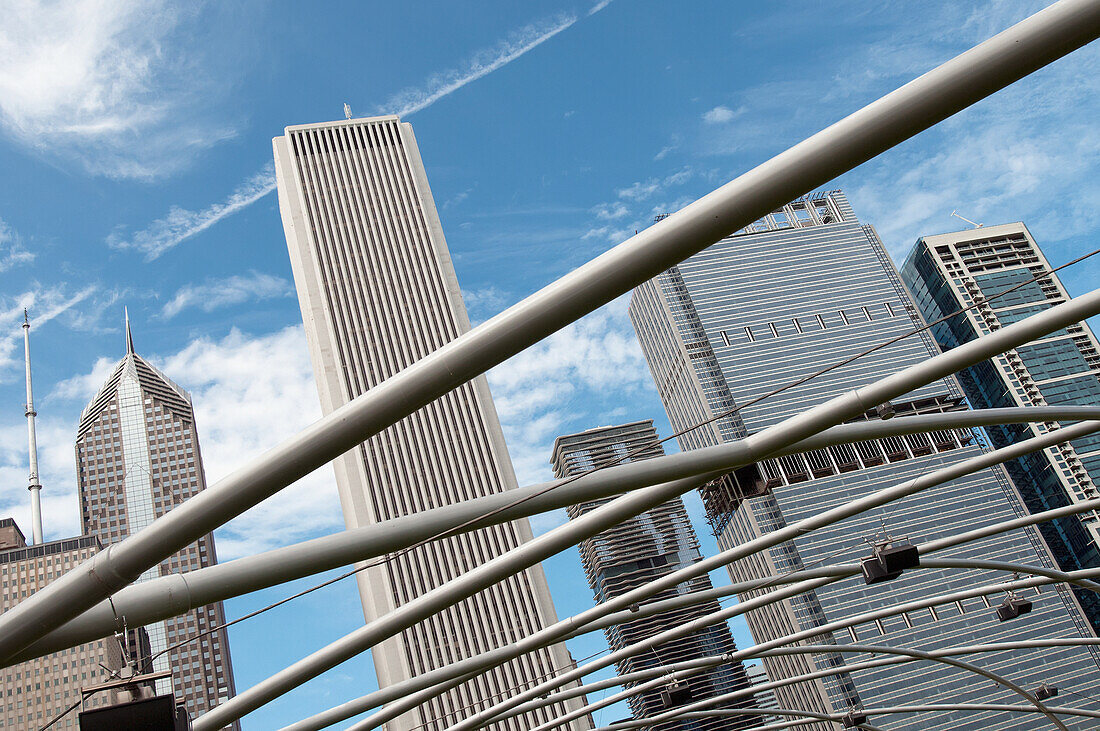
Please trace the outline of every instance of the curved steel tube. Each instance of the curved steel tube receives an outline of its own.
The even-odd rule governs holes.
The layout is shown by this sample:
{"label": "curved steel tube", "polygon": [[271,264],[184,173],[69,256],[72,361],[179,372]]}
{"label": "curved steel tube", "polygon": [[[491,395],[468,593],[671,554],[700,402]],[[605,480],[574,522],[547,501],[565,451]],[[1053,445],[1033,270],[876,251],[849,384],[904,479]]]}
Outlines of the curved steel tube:
{"label": "curved steel tube", "polygon": [[[414,700],[425,697],[419,692],[435,684],[441,693],[444,684],[473,670],[480,671],[547,643],[606,625],[599,621],[617,609],[625,610],[629,603],[642,601],[652,594],[705,572],[805,533],[807,529],[816,529],[932,486],[1068,439],[1072,439],[1100,427],[1096,422],[1084,422],[924,474],[915,480],[886,488],[852,503],[838,507],[758,538],[687,567],[549,627],[506,648],[498,648],[401,682],[315,715],[290,728],[297,730],[321,728],[392,700],[398,701],[369,717],[378,723],[391,719],[413,707]],[[773,601],[838,580],[835,576],[815,580],[796,590],[787,589],[768,595],[771,600],[759,597],[740,606],[757,606],[751,602]],[[551,691],[556,685],[548,681],[526,692],[515,703],[520,703]],[[505,710],[498,704],[483,714]],[[580,677],[575,670],[563,682]]]}
{"label": "curved steel tube", "polygon": [[[1030,713],[1035,713],[1039,711],[1033,707],[1004,704],[934,704],[888,707],[874,707],[861,709],[869,715],[886,715],[907,713],[969,711],[1000,711]],[[739,712],[732,709],[716,709],[707,711],[678,714],[676,718],[682,720],[737,716]],[[1048,706],[1049,711],[1057,714],[1096,718],[1100,718],[1100,712],[1077,708]],[[631,727],[617,725],[602,727],[596,731],[614,731]],[[760,731],[766,728],[788,728],[789,724],[761,727]],[[839,720],[843,717],[838,714],[832,720]]]}
{"label": "curved steel tube", "polygon": [[[189,572],[165,576],[125,588],[1,664],[0,668],[113,634],[117,624],[116,616],[124,616],[135,627],[182,614],[192,609],[330,569],[385,555],[464,524],[463,532],[591,500],[619,495],[628,491],[676,479],[736,468],[749,459],[747,448],[736,442],[603,469],[569,484],[561,480],[511,490],[311,540]],[[877,420],[838,425],[780,451],[775,456],[867,439],[946,429],[1011,423],[1100,419],[1100,407],[1050,406],[1044,407],[1008,408],[920,415],[884,421]],[[477,518],[510,505],[514,506],[476,522]]]}
{"label": "curved steel tube", "polygon": [[[1100,594],[1100,585],[1065,572],[1007,562],[961,559],[922,559],[920,568],[976,568],[1042,576],[1056,581],[1076,584]],[[646,690],[658,686],[663,682],[660,671],[672,669],[673,665],[651,671],[643,671],[631,675],[640,676],[644,674],[658,679],[635,686],[569,713],[552,722],[537,727],[532,731],[545,731]],[[688,677],[702,671],[706,667],[691,667],[673,675],[678,678]],[[523,709],[528,710],[550,704],[549,699],[540,699],[523,705]],[[634,644],[635,653],[648,652],[653,645],[648,640]],[[516,708],[497,716],[492,720],[497,721],[517,715],[520,711]],[[350,727],[355,731],[364,731],[371,726],[358,725]],[[853,574],[858,573],[859,566],[843,566]],[[1094,575],[1100,576],[1100,569],[1090,571]],[[623,678],[619,678],[619,682],[628,682]]]}

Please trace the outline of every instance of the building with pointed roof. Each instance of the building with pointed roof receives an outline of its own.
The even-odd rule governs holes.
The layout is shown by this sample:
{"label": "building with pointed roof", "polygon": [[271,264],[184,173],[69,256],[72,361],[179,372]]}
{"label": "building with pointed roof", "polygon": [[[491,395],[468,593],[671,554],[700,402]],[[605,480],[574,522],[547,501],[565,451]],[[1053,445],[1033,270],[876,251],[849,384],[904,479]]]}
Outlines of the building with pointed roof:
{"label": "building with pointed roof", "polygon": [[[204,489],[205,480],[190,394],[135,352],[128,315],[126,321],[126,353],[80,416],[76,441],[76,459],[83,531],[108,545],[148,526],[154,520]],[[194,717],[231,697],[235,691],[226,631],[216,631],[176,648],[178,642],[225,623],[221,602],[146,627],[152,659],[145,654],[135,636],[129,639],[131,657],[156,671],[171,670],[174,694]],[[213,536],[208,534],[143,574],[138,581],[204,568],[217,562]],[[158,692],[169,692],[170,688],[158,686]]]}

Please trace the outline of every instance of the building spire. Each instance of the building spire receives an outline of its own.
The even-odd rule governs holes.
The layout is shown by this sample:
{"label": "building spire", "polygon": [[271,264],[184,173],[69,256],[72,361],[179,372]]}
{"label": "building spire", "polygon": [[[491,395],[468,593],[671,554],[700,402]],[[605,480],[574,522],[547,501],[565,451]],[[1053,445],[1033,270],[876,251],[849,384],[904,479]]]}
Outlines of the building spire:
{"label": "building spire", "polygon": [[135,353],[129,317],[128,312],[128,308],[124,307],[126,339],[126,351],[128,355]]}
{"label": "building spire", "polygon": [[41,501],[41,485],[39,479],[36,441],[35,422],[36,412],[33,404],[30,357],[29,348],[29,317],[25,307],[23,328],[24,332],[26,379],[26,397],[25,412],[28,422],[28,436],[29,468],[28,489],[31,494],[32,522],[32,544],[40,544],[43,540]]}

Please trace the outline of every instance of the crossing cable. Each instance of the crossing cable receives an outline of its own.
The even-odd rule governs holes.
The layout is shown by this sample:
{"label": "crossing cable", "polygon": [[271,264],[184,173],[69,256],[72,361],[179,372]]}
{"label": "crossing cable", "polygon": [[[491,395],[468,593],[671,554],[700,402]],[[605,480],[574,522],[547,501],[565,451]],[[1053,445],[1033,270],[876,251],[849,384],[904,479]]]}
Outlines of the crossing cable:
{"label": "crossing cable", "polygon": [[[337,576],[233,620],[207,629],[171,645],[150,658],[150,662],[164,653],[258,615],[368,569],[385,565],[431,542],[458,535],[471,526],[600,470],[620,464],[649,451],[655,444],[650,443],[589,470],[552,483],[537,491],[421,540],[409,546],[364,564]],[[904,333],[772,390],[741,404],[660,439],[655,443],[659,445],[725,418],[735,415],[742,410],[788,390],[804,384],[818,377],[903,340],[926,331],[953,318],[1058,272],[1100,253],[1099,248],[1015,285],[995,295],[961,308],[932,322]]]}

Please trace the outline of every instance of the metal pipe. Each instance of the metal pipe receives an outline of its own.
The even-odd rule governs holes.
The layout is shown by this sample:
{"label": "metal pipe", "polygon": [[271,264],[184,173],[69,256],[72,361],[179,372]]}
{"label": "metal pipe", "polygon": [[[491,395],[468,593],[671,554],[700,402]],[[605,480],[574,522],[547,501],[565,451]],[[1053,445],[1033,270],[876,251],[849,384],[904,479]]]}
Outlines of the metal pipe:
{"label": "metal pipe", "polygon": [[[649,508],[657,505],[701,483],[698,477],[643,489],[627,494],[500,556],[419,597],[295,663],[197,718],[194,730],[204,731],[221,727],[403,629],[515,572]],[[742,440],[756,456],[782,448],[847,418],[865,413],[874,404],[882,403],[951,372],[943,369],[965,367],[972,353],[962,352],[981,338],[820,405]],[[1086,421],[1056,431],[1055,436],[1045,435],[938,470],[919,478],[823,513],[798,524],[801,528],[820,526],[922,490],[941,481],[965,475],[1035,448],[1071,439],[1100,429],[1100,422]],[[714,558],[696,563],[589,611],[607,613],[638,600],[635,594],[650,594],[728,562]],[[1022,324],[1026,327],[1016,337],[1029,333],[1036,319],[1050,312],[1053,308],[984,338],[994,337]],[[762,540],[776,541],[793,527],[771,533]],[[751,547],[758,541],[751,541],[737,548]]]}
{"label": "metal pipe", "polygon": [[[390,701],[397,701],[369,717],[377,724],[393,718],[412,707],[410,694],[476,670],[482,671],[542,646],[582,631],[589,631],[599,626],[594,623],[620,609],[624,610],[656,593],[731,562],[872,508],[880,506],[939,484],[1064,441],[1075,439],[1100,429],[1100,422],[1082,422],[927,473],[916,479],[878,491],[851,503],[834,508],[705,559],[557,623],[504,648],[497,648],[395,684],[310,718],[324,721],[317,729]],[[553,690],[555,682],[548,681],[509,699],[516,705]],[[830,577],[806,583],[809,589],[835,581],[838,577]],[[582,676],[574,670],[561,678],[562,683]],[[505,710],[502,703],[482,712],[497,714]],[[604,667],[618,656],[613,655],[611,660],[600,665]]]}
{"label": "metal pipe", "polygon": [[[942,651],[925,651],[908,648],[868,645],[829,645],[784,648],[783,654],[808,654],[825,652],[897,655],[951,665],[988,678],[1022,696],[1035,708],[1027,711],[1044,713],[1056,728],[1068,731],[1064,724],[1054,715],[1053,711],[1031,693],[1001,675],[964,661],[951,658]],[[690,703],[676,709],[644,719],[619,723],[604,728],[599,731],[615,731],[646,727],[657,723],[679,719],[684,714],[704,708],[715,699],[707,699],[694,703]],[[1100,712],[1085,711],[1081,715],[1100,717]],[[1025,710],[1016,706],[1007,706],[1006,710]],[[742,709],[730,710],[734,713],[740,713]],[[833,720],[838,720],[842,714],[837,714]],[[863,709],[867,714],[872,712],[868,709]]]}
{"label": "metal pipe", "polygon": [[[928,487],[957,478],[1000,463],[1035,450],[1080,437],[1100,429],[1099,422],[1082,422],[927,473],[915,479],[877,491],[866,496],[823,512],[756,538],[684,568],[597,606],[578,616],[595,618],[643,600],[655,592],[770,547],[868,510],[920,492]],[[460,731],[471,728],[505,710],[509,705],[521,703],[553,689],[557,680],[550,683],[542,683],[451,727],[446,731]],[[681,636],[685,629],[694,626],[696,622],[659,634],[663,642]],[[590,663],[605,666],[627,653],[625,649]],[[566,682],[579,676],[580,669],[560,675],[560,682]],[[954,354],[964,345],[947,352]],[[884,397],[879,403],[890,400]]]}
{"label": "metal pipe", "polygon": [[[1072,574],[1045,568],[1006,562],[970,559],[923,559],[919,568],[976,568],[1042,576],[1056,581],[1076,584],[1092,591],[1100,592],[1100,584],[1076,577]],[[537,727],[534,731],[545,731],[656,686],[663,682],[659,679],[644,683],[575,710],[553,721]],[[636,649],[632,654],[644,653],[657,644],[644,640],[632,646]],[[702,671],[704,667],[684,667],[682,672],[673,677],[688,677]],[[541,699],[523,705],[527,710],[550,704],[549,699]],[[518,714],[519,708],[515,708],[493,718],[495,722]],[[847,575],[854,575],[860,571],[858,564],[835,567],[845,569]],[[364,731],[365,727],[352,726],[348,731]],[[1093,571],[1093,575],[1100,575],[1100,569]],[[715,617],[722,611],[707,616]],[[722,619],[704,624],[715,624]],[[660,673],[655,673],[650,677],[657,677]],[[706,617],[696,620],[701,623]],[[759,605],[775,603],[771,601]],[[693,625],[696,630],[700,627]]]}
{"label": "metal pipe", "polygon": [[[121,542],[115,544],[0,616],[0,658],[7,658],[133,581],[145,570],[381,430],[566,325],[769,212],[1100,36],[1100,0],[1062,0],[840,121],[635,236],[451,342],[322,419]],[[1071,323],[1096,314],[1086,308]]]}
{"label": "metal pipe", "polygon": [[[732,662],[759,656],[762,652],[865,622],[879,620],[914,610],[988,594],[1056,583],[1056,579],[1040,577],[975,588],[915,601],[865,613],[788,635],[728,654],[727,659]],[[814,584],[823,585],[825,580],[802,582],[697,619],[688,625],[692,631],[720,622],[781,599],[816,588]],[[632,654],[646,649],[652,645],[667,641],[674,631],[667,631],[624,649]],[[1100,577],[1100,568],[1066,573],[1073,579]],[[579,669],[584,675],[599,669],[590,664]],[[560,722],[566,722],[576,716],[574,712],[559,717]],[[562,683],[571,680],[567,675],[562,677]],[[490,719],[496,722],[497,714]],[[794,650],[785,647],[784,652]]]}
{"label": "metal pipe", "polygon": [[[932,704],[890,707],[875,707],[860,709],[868,715],[887,715],[891,714],[966,711],[993,711],[1023,713],[1039,713],[1037,709],[1033,707],[1004,704]],[[677,720],[705,719],[719,717],[734,717],[742,712],[735,709],[715,709],[706,711],[683,713],[676,716]],[[1100,718],[1100,712],[1085,709],[1060,706],[1046,706],[1052,713],[1084,717]],[[618,729],[637,728],[630,726],[611,725],[602,728],[598,731],[617,731]],[[842,714],[835,714],[835,721],[842,719]],[[766,709],[753,709],[753,715],[758,710],[764,710],[766,716]]]}
{"label": "metal pipe", "polygon": [[434,589],[419,596],[282,670],[200,716],[193,724],[194,731],[212,731],[220,729],[282,694],[408,627],[413,625],[517,572],[533,565],[575,544],[582,537],[595,535],[631,517],[656,507],[703,483],[696,476],[644,489],[623,496],[492,559]]}
{"label": "metal pipe", "polygon": [[[397,551],[461,525],[467,531],[550,510],[621,494],[632,489],[720,470],[730,471],[752,459],[741,441],[603,469],[575,482],[559,480],[494,494],[315,539],[186,573],[172,574],[127,587],[0,664],[4,667],[113,634],[120,616],[131,626],[143,626],[219,601],[320,572]],[[1100,407],[1060,406],[992,409],[943,413],[841,424],[772,454],[773,457],[848,442],[938,430],[1011,423],[1100,419]],[[470,522],[490,513],[483,521]]]}
{"label": "metal pipe", "polygon": [[[704,657],[613,677],[560,691],[547,697],[548,705],[576,697],[590,694],[629,683],[644,681],[654,677],[684,670],[700,671],[730,663],[728,654]],[[756,695],[760,692],[833,675],[897,664],[912,662],[911,658],[891,657],[826,669],[756,685],[705,699],[716,704],[729,702]],[[936,654],[959,655],[983,652],[996,652],[1019,649],[1036,649],[1033,642],[1014,642],[950,648],[932,651]],[[1043,647],[1080,646],[1100,646],[1100,638],[1069,638],[1042,641]],[[542,702],[530,702],[512,710],[508,715],[526,713],[541,706]],[[760,653],[757,657],[767,657],[786,654],[785,648],[777,648]],[[297,729],[295,725],[282,730]],[[689,677],[690,673],[675,677]]]}

